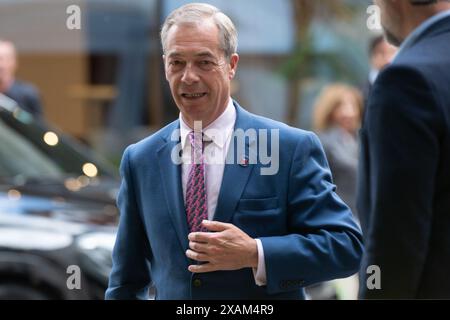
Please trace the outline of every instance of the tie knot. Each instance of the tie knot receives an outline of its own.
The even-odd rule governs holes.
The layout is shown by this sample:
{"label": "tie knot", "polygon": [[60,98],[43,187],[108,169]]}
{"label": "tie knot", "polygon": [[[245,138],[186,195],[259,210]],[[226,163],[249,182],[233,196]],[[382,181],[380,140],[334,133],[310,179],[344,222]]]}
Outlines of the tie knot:
{"label": "tie knot", "polygon": [[203,144],[203,136],[204,136],[203,132],[193,131],[192,130],[189,134],[189,140],[191,145],[194,150],[200,149],[201,151]]}
{"label": "tie knot", "polygon": [[203,163],[203,133],[201,132],[195,131],[191,131],[189,134],[189,138],[191,146],[192,151],[191,151],[193,163],[195,164],[199,164]]}

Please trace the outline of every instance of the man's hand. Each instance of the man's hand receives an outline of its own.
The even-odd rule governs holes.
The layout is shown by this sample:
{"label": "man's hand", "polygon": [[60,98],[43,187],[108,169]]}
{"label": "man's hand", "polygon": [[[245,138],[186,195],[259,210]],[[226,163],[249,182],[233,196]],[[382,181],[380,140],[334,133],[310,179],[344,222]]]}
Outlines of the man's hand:
{"label": "man's hand", "polygon": [[187,269],[194,273],[202,273],[215,271],[236,270],[248,267],[256,268],[258,264],[258,253],[256,241],[234,225],[215,221],[204,220],[202,224],[205,228],[213,232],[196,232],[190,233],[188,237],[190,250],[189,248],[186,253],[187,257],[194,260],[207,263],[199,265],[192,265]]}

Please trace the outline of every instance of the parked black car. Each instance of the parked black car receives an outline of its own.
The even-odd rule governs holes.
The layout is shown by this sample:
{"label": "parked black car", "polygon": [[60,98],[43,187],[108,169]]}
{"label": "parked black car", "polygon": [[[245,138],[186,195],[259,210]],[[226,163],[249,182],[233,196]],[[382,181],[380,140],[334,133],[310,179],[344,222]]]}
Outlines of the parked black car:
{"label": "parked black car", "polygon": [[[43,120],[34,118],[28,113],[20,109],[12,100],[0,95],[0,299],[102,299],[107,285],[108,276],[111,269],[111,253],[115,238],[118,213],[115,203],[115,198],[119,185],[116,170],[98,157],[91,150],[48,126]],[[78,270],[82,276],[77,280]]]}

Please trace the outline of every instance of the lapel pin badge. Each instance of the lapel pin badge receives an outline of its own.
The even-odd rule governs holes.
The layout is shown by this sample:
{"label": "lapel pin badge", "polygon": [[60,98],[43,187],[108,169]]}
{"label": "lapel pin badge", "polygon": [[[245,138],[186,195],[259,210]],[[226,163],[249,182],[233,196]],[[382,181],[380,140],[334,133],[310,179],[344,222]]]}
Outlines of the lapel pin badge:
{"label": "lapel pin badge", "polygon": [[240,161],[239,165],[242,167],[248,167],[249,165],[249,158],[246,156],[244,156]]}

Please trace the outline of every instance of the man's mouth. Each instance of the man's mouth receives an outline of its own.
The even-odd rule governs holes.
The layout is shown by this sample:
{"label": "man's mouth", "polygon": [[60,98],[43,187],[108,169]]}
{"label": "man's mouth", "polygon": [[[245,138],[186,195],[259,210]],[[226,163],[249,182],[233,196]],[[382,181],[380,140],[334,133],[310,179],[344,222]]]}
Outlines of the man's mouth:
{"label": "man's mouth", "polygon": [[206,96],[207,93],[183,93],[180,95],[184,98],[189,99],[198,99],[203,97]]}

